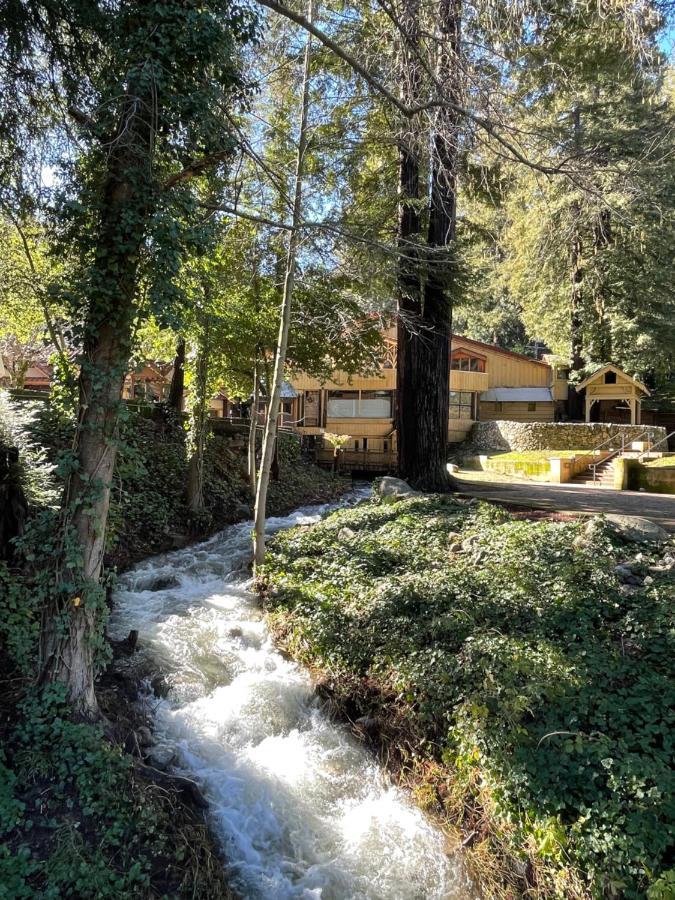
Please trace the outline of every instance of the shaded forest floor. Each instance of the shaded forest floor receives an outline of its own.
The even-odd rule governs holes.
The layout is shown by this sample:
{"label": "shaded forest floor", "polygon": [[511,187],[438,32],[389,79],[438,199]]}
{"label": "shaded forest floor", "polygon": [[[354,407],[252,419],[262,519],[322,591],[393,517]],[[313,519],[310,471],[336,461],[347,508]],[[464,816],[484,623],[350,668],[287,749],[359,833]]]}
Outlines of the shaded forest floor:
{"label": "shaded forest floor", "polygon": [[271,625],[285,650],[314,670],[321,691],[338,714],[352,722],[355,732],[378,749],[394,774],[411,787],[421,804],[453,830],[487,896],[672,898],[675,875],[669,863],[673,823],[673,616],[675,548],[624,544],[597,519],[585,523],[511,513],[489,504],[436,496],[420,496],[387,504],[376,499],[274,537],[261,585]]}

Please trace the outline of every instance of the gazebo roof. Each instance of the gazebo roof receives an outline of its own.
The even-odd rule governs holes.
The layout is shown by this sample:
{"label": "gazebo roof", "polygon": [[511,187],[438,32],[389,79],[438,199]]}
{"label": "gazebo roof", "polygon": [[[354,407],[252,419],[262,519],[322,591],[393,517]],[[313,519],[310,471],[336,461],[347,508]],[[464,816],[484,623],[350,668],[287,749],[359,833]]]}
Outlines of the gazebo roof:
{"label": "gazebo roof", "polygon": [[618,367],[612,364],[606,364],[595,371],[576,386],[576,391],[578,392],[605,375],[608,371],[612,371],[626,380],[637,386],[646,396],[650,396],[650,392],[646,386],[638,380],[632,377]]}

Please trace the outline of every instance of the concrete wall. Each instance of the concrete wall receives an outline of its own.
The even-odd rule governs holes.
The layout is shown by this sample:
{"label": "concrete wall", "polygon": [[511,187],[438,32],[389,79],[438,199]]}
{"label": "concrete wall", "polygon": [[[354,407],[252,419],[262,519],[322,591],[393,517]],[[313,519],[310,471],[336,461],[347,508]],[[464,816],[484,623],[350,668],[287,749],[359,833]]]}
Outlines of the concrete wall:
{"label": "concrete wall", "polygon": [[604,423],[562,423],[534,422],[528,423],[499,420],[500,421],[476,422],[470,434],[465,449],[467,453],[476,453],[484,451],[533,450],[591,450],[610,438],[615,438],[619,447],[622,434],[627,442],[637,440],[643,431],[647,430],[653,441],[657,441],[666,436],[665,428],[657,426],[635,426]]}
{"label": "concrete wall", "polygon": [[463,458],[462,465],[467,468],[473,468],[517,477],[534,481],[560,484],[569,482],[578,474],[584,471],[592,463],[598,463],[605,459],[609,454],[600,452],[596,454],[581,454],[569,457],[543,457],[536,459],[505,459],[500,455],[490,456],[483,454]]}
{"label": "concrete wall", "polygon": [[618,460],[614,463],[615,475],[615,489],[640,490],[655,493],[675,494],[675,460],[672,467],[652,467],[644,465],[637,460],[624,458]]}

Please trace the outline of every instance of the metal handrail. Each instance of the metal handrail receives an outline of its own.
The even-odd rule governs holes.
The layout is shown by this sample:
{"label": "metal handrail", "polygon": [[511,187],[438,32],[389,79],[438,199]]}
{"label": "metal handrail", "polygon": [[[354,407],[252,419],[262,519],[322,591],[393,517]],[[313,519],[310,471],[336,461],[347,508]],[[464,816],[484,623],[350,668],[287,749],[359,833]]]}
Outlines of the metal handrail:
{"label": "metal handrail", "polygon": [[[622,450],[625,446],[625,442],[626,438],[624,433],[616,433],[595,447],[591,449],[592,454],[593,453],[598,451],[607,444],[608,444],[614,441],[619,437],[621,438]],[[637,440],[645,434],[649,434],[649,428],[640,433],[637,438],[633,438],[630,440]]]}
{"label": "metal handrail", "polygon": [[597,452],[604,446],[609,443],[614,441],[619,435],[622,439],[622,447],[625,442],[625,435],[621,434],[622,435],[616,434],[611,436],[600,444],[590,450],[591,454]]}
{"label": "metal handrail", "polygon": [[[616,456],[625,452],[626,438],[625,434],[621,433],[621,447],[614,450],[607,456],[599,462],[591,464],[588,468],[592,470],[593,476],[593,482],[595,483],[597,476],[597,468],[612,459]],[[636,437],[632,437],[631,442],[639,441],[645,435],[650,435],[650,428],[646,428]],[[592,450],[593,453],[597,452],[600,448],[619,435],[615,435]]]}
{"label": "metal handrail", "polygon": [[653,451],[657,447],[661,444],[670,440],[670,438],[675,436],[675,430],[656,442],[655,444],[651,445],[649,449],[644,451],[636,457],[638,462],[645,456]]}

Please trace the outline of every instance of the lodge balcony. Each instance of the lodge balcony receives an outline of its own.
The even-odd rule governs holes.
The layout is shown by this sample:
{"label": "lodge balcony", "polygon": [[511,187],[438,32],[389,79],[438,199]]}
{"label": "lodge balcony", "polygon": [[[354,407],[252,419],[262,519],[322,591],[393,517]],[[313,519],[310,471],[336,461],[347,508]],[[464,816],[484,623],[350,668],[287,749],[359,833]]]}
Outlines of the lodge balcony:
{"label": "lodge balcony", "polygon": [[488,373],[475,371],[451,370],[450,375],[450,390],[481,393],[488,390],[489,386],[489,378]]}

